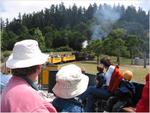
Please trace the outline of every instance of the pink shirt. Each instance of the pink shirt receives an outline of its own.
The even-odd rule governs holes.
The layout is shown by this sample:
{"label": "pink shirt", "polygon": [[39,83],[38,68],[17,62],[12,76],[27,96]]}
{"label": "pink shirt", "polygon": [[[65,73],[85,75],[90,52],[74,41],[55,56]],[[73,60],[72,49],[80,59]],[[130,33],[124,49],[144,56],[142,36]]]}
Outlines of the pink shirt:
{"label": "pink shirt", "polygon": [[56,112],[56,109],[49,103],[45,101],[39,93],[35,90],[25,81],[22,78],[13,76],[10,80],[6,88],[2,94],[1,101],[1,111],[4,112]]}

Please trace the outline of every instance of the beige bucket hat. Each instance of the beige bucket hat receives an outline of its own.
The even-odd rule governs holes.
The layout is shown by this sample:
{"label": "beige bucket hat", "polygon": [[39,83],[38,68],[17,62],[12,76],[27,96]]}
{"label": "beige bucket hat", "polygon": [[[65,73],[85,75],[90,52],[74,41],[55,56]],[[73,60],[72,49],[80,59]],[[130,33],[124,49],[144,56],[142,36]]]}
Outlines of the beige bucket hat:
{"label": "beige bucket hat", "polygon": [[84,92],[85,92],[88,86],[89,79],[88,76],[84,75],[81,71],[81,69],[77,66],[73,64],[71,64],[63,67],[57,72],[56,77],[56,83],[53,89],[53,91],[57,97],[63,98],[66,99],[72,98],[78,96]]}

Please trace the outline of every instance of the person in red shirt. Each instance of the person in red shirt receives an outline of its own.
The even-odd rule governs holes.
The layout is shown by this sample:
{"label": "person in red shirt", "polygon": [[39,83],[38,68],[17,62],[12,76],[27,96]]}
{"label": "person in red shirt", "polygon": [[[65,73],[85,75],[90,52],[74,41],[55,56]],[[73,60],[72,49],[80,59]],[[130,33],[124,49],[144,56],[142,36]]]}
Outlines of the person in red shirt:
{"label": "person in red shirt", "polygon": [[149,108],[149,84],[150,80],[149,82],[150,73],[146,75],[148,76],[145,77],[146,81],[146,84],[145,84],[143,89],[141,98],[138,102],[136,106],[136,112],[149,112],[150,111]]}
{"label": "person in red shirt", "polygon": [[98,88],[94,86],[87,87],[89,88],[82,94],[81,98],[83,102],[86,101],[85,110],[87,112],[94,112],[94,104],[97,99],[97,98],[101,100],[107,100],[114,92],[119,86],[120,83],[123,77],[122,78],[122,74],[120,70],[119,71],[119,67],[112,64],[110,59],[105,57],[101,59],[100,62],[102,65],[102,67],[106,69],[106,74],[105,72],[104,76],[106,80],[106,82],[104,86],[105,87]]}

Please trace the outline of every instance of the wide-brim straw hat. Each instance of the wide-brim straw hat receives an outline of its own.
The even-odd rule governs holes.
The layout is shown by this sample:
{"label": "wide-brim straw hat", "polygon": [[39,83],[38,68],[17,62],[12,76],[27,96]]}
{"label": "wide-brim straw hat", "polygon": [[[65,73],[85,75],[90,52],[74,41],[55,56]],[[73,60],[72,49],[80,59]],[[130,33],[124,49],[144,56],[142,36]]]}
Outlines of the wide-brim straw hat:
{"label": "wide-brim straw hat", "polygon": [[48,57],[48,55],[41,52],[41,51],[38,45],[38,42],[35,40],[27,39],[29,40],[25,40],[15,43],[12,54],[9,57],[6,63],[6,65],[7,67],[12,69],[19,68],[31,67],[32,66],[43,64],[47,61]]}
{"label": "wide-brim straw hat", "polygon": [[68,99],[73,98],[80,95],[81,94],[86,91],[86,90],[88,86],[89,80],[88,76],[87,76],[81,72],[81,69],[77,66],[73,64],[71,64],[63,67],[57,72],[56,77],[56,83],[53,89],[54,94],[58,97],[65,99]]}

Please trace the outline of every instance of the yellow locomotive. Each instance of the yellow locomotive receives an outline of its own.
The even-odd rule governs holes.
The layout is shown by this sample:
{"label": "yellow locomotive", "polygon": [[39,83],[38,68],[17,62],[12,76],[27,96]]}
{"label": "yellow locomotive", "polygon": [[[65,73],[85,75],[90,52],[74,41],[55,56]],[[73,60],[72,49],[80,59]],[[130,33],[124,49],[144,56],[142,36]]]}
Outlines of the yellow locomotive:
{"label": "yellow locomotive", "polygon": [[39,84],[43,87],[41,88],[46,88],[47,90],[47,87],[50,93],[51,91],[51,90],[55,83],[56,79],[56,74],[59,69],[59,66],[55,64],[68,62],[72,61],[75,61],[76,60],[75,55],[50,55],[48,59],[48,61],[46,65],[44,66],[43,67],[41,74],[41,76],[39,78]]}

